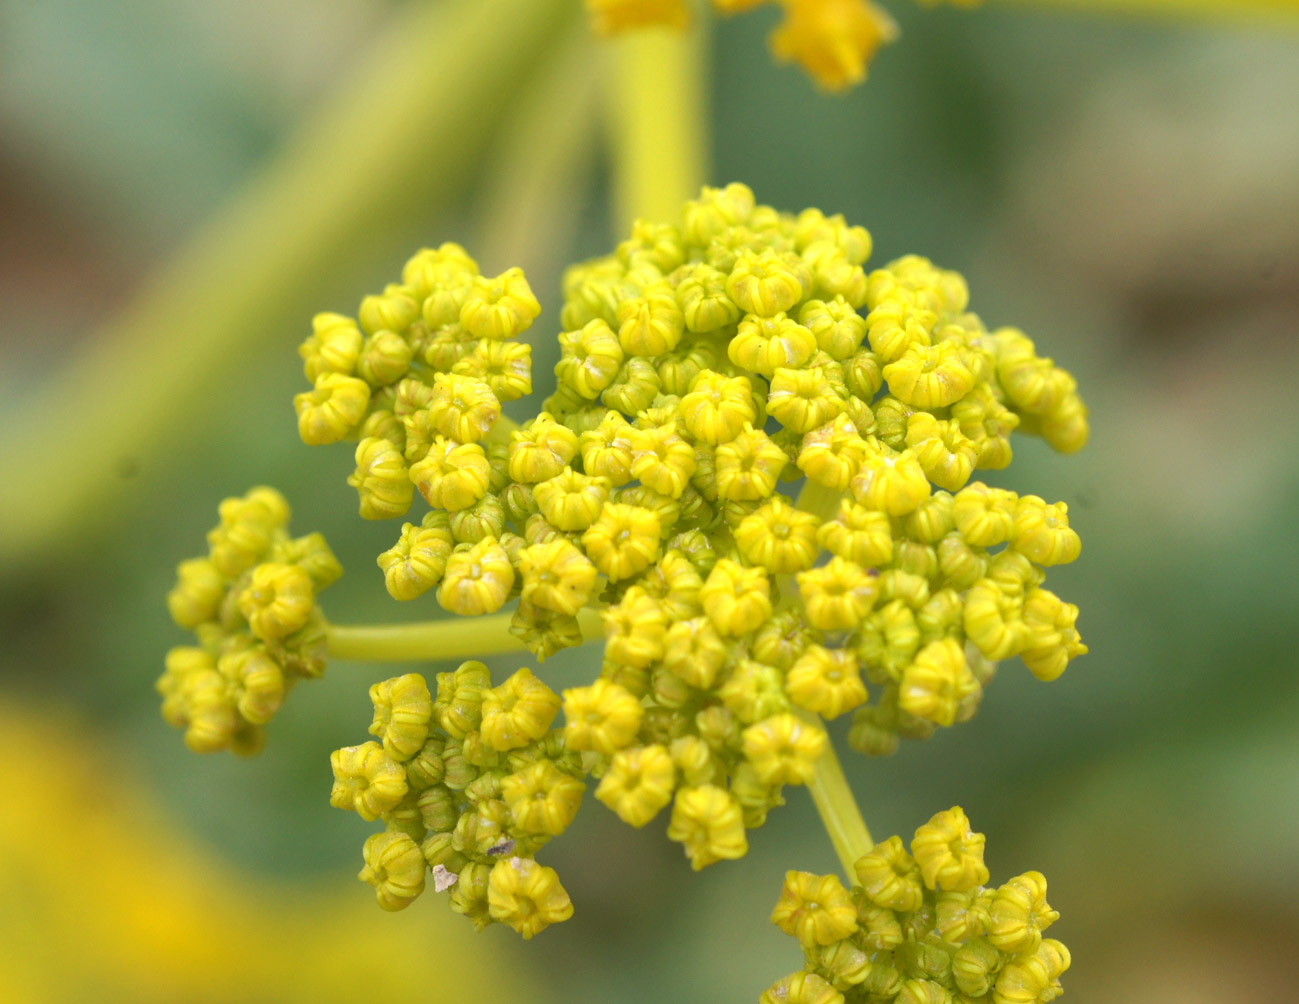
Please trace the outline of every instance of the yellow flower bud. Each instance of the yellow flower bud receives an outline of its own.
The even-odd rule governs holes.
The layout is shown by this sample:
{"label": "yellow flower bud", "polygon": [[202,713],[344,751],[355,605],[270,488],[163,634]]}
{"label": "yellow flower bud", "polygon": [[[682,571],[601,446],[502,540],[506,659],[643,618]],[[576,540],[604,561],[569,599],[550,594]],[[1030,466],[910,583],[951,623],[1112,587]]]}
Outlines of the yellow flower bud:
{"label": "yellow flower bud", "polygon": [[434,711],[441,727],[454,739],[462,739],[470,732],[477,729],[481,721],[482,705],[487,691],[491,689],[490,672],[482,662],[467,661],[451,673],[440,673],[437,677],[437,697]]}
{"label": "yellow flower bud", "polygon": [[498,611],[507,600],[515,581],[515,571],[504,548],[495,539],[488,537],[473,545],[459,545],[447,560],[445,573],[437,594],[438,602],[448,611],[465,616],[475,616]]}
{"label": "yellow flower bud", "polygon": [[975,444],[978,451],[976,467],[982,469],[1004,469],[1011,461],[1013,453],[1009,438],[1014,429],[1020,424],[1020,417],[1005,407],[994,395],[986,383],[981,383],[951,407],[951,417],[958,422],[962,433]]}
{"label": "yellow flower bud", "polygon": [[675,422],[645,429],[633,428],[628,431],[628,437],[633,454],[632,476],[653,491],[679,499],[696,467],[694,447],[677,434]]}
{"label": "yellow flower bud", "polygon": [[182,628],[193,629],[202,623],[216,618],[227,591],[225,580],[212,561],[206,558],[196,558],[183,561],[177,567],[178,582],[168,594],[167,601],[169,612],[174,622]]}
{"label": "yellow flower bud", "polygon": [[949,991],[941,984],[932,980],[911,979],[906,981],[902,986],[894,999],[894,1004],[953,1004],[953,998]]}
{"label": "yellow flower bud", "polygon": [[453,374],[477,379],[485,384],[498,401],[512,401],[532,393],[531,358],[531,346],[521,343],[480,340],[471,352],[453,365]]}
{"label": "yellow flower bud", "polygon": [[533,484],[553,478],[561,473],[578,452],[578,437],[571,430],[556,422],[550,414],[543,412],[521,429],[511,433],[508,456],[510,478],[516,481]]}
{"label": "yellow flower bud", "polygon": [[601,393],[600,400],[607,407],[615,409],[627,415],[635,415],[650,407],[661,390],[661,380],[653,363],[646,358],[632,357],[627,359],[617,373],[613,382]]}
{"label": "yellow flower bud", "polygon": [[855,653],[848,649],[828,649],[818,645],[811,645],[789,670],[786,677],[785,688],[793,704],[828,719],[832,719],[866,702],[867,691],[859,672]]}
{"label": "yellow flower bud", "polygon": [[265,641],[277,640],[295,632],[306,624],[314,607],[314,587],[307,572],[297,566],[278,563],[266,563],[256,567],[248,584],[238,596],[239,611],[248,621],[254,635]]}
{"label": "yellow flower bud", "polygon": [[515,825],[525,833],[550,835],[554,836],[563,833],[576,815],[585,786],[583,782],[561,771],[550,761],[542,760],[504,778],[501,783],[503,799],[509,807]]}
{"label": "yellow flower bud", "polygon": [[596,318],[577,331],[564,333],[558,337],[563,355],[555,370],[560,381],[579,393],[582,397],[593,400],[613,382],[625,358],[618,337],[604,320]]}
{"label": "yellow flower bud", "polygon": [[529,328],[540,312],[540,305],[533,294],[521,269],[512,268],[494,278],[474,277],[471,289],[460,310],[459,322],[476,337],[499,340],[514,338]]}
{"label": "yellow flower bud", "polygon": [[357,877],[374,886],[378,903],[384,910],[395,911],[403,909],[423,892],[425,881],[426,863],[418,845],[405,833],[390,830],[373,835],[366,840],[363,850],[365,865]]}
{"label": "yellow flower bud", "polygon": [[952,971],[957,988],[963,993],[976,998],[982,997],[990,991],[1003,960],[1000,952],[982,937],[975,937],[961,944],[953,956]]}
{"label": "yellow flower bud", "polygon": [[829,383],[825,370],[818,365],[804,369],[778,368],[773,374],[767,401],[767,412],[787,429],[800,434],[808,433],[832,421],[842,413],[845,404]]}
{"label": "yellow flower bud", "polygon": [[803,437],[796,461],[798,467],[813,481],[836,492],[842,492],[847,489],[869,447],[848,415],[840,414],[831,421],[807,432]]}
{"label": "yellow flower bud", "polygon": [[680,340],[684,329],[684,321],[673,291],[665,281],[649,284],[639,295],[622,300],[618,305],[616,316],[619,324],[618,337],[621,348],[628,356],[656,357],[673,350]]}
{"label": "yellow flower bud", "polygon": [[939,408],[946,407],[958,401],[974,387],[975,378],[963,359],[960,346],[951,340],[928,346],[913,343],[903,355],[883,368],[883,375],[893,396],[906,404],[919,408]]}
{"label": "yellow flower bud", "polygon": [[844,498],[834,519],[820,525],[817,532],[818,544],[838,557],[864,567],[875,567],[887,564],[893,559],[893,541],[889,517],[884,513],[857,505]]}
{"label": "yellow flower bud", "polygon": [[841,91],[866,79],[868,65],[881,45],[893,41],[897,35],[897,26],[886,13],[868,0],[789,0],[785,5],[785,19],[769,37],[773,54],[779,62],[798,62],[820,88],[830,91]]}
{"label": "yellow flower bud", "polygon": [[1077,605],[1065,603],[1046,589],[1034,588],[1025,595],[1023,607],[1024,621],[1030,632],[1030,639],[1019,655],[1037,679],[1047,681],[1058,679],[1073,658],[1087,653],[1088,647],[1082,643],[1075,626],[1078,613]]}
{"label": "yellow flower bud", "polygon": [[1067,505],[1063,502],[1048,506],[1040,497],[1030,495],[1020,497],[1015,507],[1013,529],[1011,533],[1011,547],[1039,565],[1048,566],[1073,562],[1081,552],[1081,542],[1077,533],[1069,526]]}
{"label": "yellow flower bud", "polygon": [[565,690],[563,696],[566,723],[565,736],[568,749],[588,750],[607,755],[627,747],[634,741],[642,719],[643,709],[640,701],[624,687],[601,678],[589,686]]}
{"label": "yellow flower bud", "polygon": [[383,572],[387,591],[396,599],[405,601],[416,598],[441,581],[453,546],[452,538],[448,528],[429,518],[441,514],[429,513],[421,527],[409,523],[403,524],[401,537],[393,547],[379,555],[377,562]]}
{"label": "yellow flower bud", "polygon": [[1076,452],[1086,445],[1090,434],[1088,420],[1089,410],[1076,392],[1066,393],[1038,422],[1039,432],[1053,449],[1066,454]]}
{"label": "yellow flower bud", "polygon": [[359,512],[362,518],[376,520],[401,516],[407,512],[412,501],[414,487],[403,455],[390,440],[370,437],[361,440],[355,452],[356,470],[348,479],[348,484],[357,489],[360,500]]}
{"label": "yellow flower bud", "polygon": [[919,871],[898,836],[894,836],[876,845],[872,851],[857,860],[854,866],[855,873],[866,897],[875,905],[900,912],[909,912],[919,908],[923,901],[924,891]]}
{"label": "yellow flower bud", "polygon": [[885,512],[892,516],[904,516],[916,509],[930,494],[931,486],[913,451],[905,450],[896,454],[885,446],[865,451],[858,469],[849,486],[855,499],[865,507]]}
{"label": "yellow flower bud", "polygon": [[365,820],[372,821],[397,805],[405,795],[408,789],[404,768],[386,754],[380,744],[371,741],[360,745],[336,750],[331,755],[334,782],[330,798],[331,805],[337,808],[354,810]]}
{"label": "yellow flower bud", "polygon": [[[857,352],[866,335],[867,328],[865,320],[843,296],[836,296],[829,300],[809,300],[800,308],[798,319],[815,337],[819,349],[838,361],[846,361]],[[864,397],[874,396],[872,392]]]}
{"label": "yellow flower bud", "polygon": [[765,991],[759,999],[759,1004],[844,1004],[845,997],[822,977],[813,972],[799,971],[780,979]]}
{"label": "yellow flower bud", "polygon": [[336,313],[319,313],[312,318],[313,333],[299,347],[298,352],[304,362],[305,377],[314,384],[319,376],[325,373],[334,373],[350,376],[355,372],[357,362],[361,352],[364,339],[354,320]]}
{"label": "yellow flower bud", "polygon": [[594,587],[597,575],[595,567],[577,547],[561,537],[521,549],[517,558],[518,571],[523,580],[522,595],[524,600],[538,607],[573,616],[586,604]]}
{"label": "yellow flower bud", "polygon": [[434,375],[434,392],[428,409],[431,424],[443,437],[465,443],[479,442],[486,436],[501,414],[500,403],[486,382],[471,376],[440,373]]}
{"label": "yellow flower bud", "polygon": [[1004,584],[993,578],[984,578],[975,583],[967,595],[964,616],[964,627],[966,635],[986,658],[996,661],[1012,657],[1032,643],[1033,632],[1023,619],[1023,597],[1021,589]]}
{"label": "yellow flower bud", "polygon": [[859,566],[836,556],[825,565],[798,574],[796,578],[808,621],[813,627],[825,630],[853,630],[860,626],[869,613],[879,594],[877,577]]}
{"label": "yellow flower bud", "polygon": [[810,568],[816,559],[817,549],[816,537],[819,520],[815,516],[798,510],[782,496],[777,495],[770,501],[742,520],[735,532],[736,546],[749,564],[760,566],[773,574],[784,574]]}
{"label": "yellow flower bud", "polygon": [[927,645],[918,652],[913,663],[906,667],[901,677],[898,703],[903,710],[919,718],[944,726],[951,726],[960,716],[961,710],[967,702],[981,693],[981,687],[970,671],[961,646],[955,639],[946,638]]}
{"label": "yellow flower bud", "polygon": [[296,395],[294,399],[300,436],[307,445],[326,445],[344,439],[362,420],[370,400],[370,387],[364,380],[327,371],[316,378],[313,390]]}
{"label": "yellow flower bud", "polygon": [[992,339],[996,347],[996,371],[997,379],[1011,404],[1019,410],[1038,415],[1049,414],[1062,405],[1075,390],[1076,384],[1070,374],[1055,367],[1052,360],[1038,357],[1032,342],[1017,329],[1001,328],[993,333]]}
{"label": "yellow flower bud", "polygon": [[371,686],[369,694],[375,710],[369,732],[382,742],[385,753],[396,762],[408,760],[422,749],[428,736],[433,707],[432,698],[425,680],[420,674],[412,673],[386,680]]}
{"label": "yellow flower bud", "polygon": [[718,497],[726,501],[757,502],[771,497],[778,478],[790,460],[785,452],[763,432],[746,425],[743,431],[731,440],[717,447],[714,456],[714,469]]}
{"label": "yellow flower bud", "polygon": [[805,948],[811,950],[818,946],[827,946],[850,936],[857,930],[857,911],[849,894],[837,876],[787,870],[779,901],[771,914],[771,921],[785,933],[798,939]]}
{"label": "yellow flower bud", "polygon": [[700,599],[710,621],[723,636],[738,636],[754,631],[771,616],[770,582],[763,568],[746,568],[729,559],[721,559],[714,567],[700,591]]}
{"label": "yellow flower bud", "polygon": [[804,298],[806,294],[799,276],[782,255],[773,251],[756,252],[745,250],[738,255],[734,266],[726,281],[726,293],[741,311],[761,317],[770,317],[789,311]]}
{"label": "yellow flower bud", "polygon": [[811,242],[804,248],[801,255],[804,262],[812,268],[813,293],[821,298],[840,298],[854,309],[864,305],[867,297],[868,281],[864,270],[854,262],[832,241]]}
{"label": "yellow flower bud", "polygon": [[719,860],[734,860],[744,856],[748,848],[740,805],[730,793],[714,785],[692,786],[677,790],[668,831],[669,838],[683,844],[693,869],[697,871]]}
{"label": "yellow flower bud", "polygon": [[608,769],[594,796],[618,815],[624,822],[636,827],[642,827],[656,816],[661,809],[671,801],[675,783],[675,768],[667,749],[663,745],[654,744],[618,750],[613,755]]}
{"label": "yellow flower bud", "polygon": [[531,858],[512,857],[497,862],[492,868],[488,890],[488,901],[491,919],[511,927],[528,940],[550,925],[569,919],[573,911],[572,903],[553,869],[539,865]]}
{"label": "yellow flower bud", "polygon": [[389,330],[380,330],[366,339],[356,365],[356,374],[374,388],[380,388],[394,383],[406,375],[413,356],[413,351],[409,342],[400,335]]}
{"label": "yellow flower bud", "polygon": [[236,700],[236,707],[240,716],[246,721],[255,725],[262,725],[269,721],[280,708],[287,690],[283,670],[264,649],[259,647],[224,653],[218,660],[218,669]]}
{"label": "yellow flower bud", "polygon": [[779,367],[797,368],[807,363],[817,349],[816,337],[808,329],[782,312],[764,318],[749,314],[740,322],[737,333],[728,346],[728,356],[735,365],[770,378]]}
{"label": "yellow flower bud", "polygon": [[381,295],[371,295],[363,298],[357,315],[362,328],[370,335],[383,331],[401,333],[413,323],[420,313],[420,306],[401,286],[389,285]]}
{"label": "yellow flower bud", "polygon": [[987,939],[1001,951],[1018,955],[1037,952],[1042,942],[1042,932],[1060,916],[1046,901],[1047,882],[1040,872],[1030,871],[1011,880],[998,889],[991,907]]}
{"label": "yellow flower bud", "polygon": [[675,622],[666,632],[662,659],[667,669],[690,686],[703,690],[711,688],[729,657],[727,646],[711,622],[705,616]]}
{"label": "yellow flower bud", "polygon": [[907,421],[906,444],[915,454],[928,479],[939,487],[954,491],[963,487],[973,472],[978,455],[977,446],[961,433],[959,424],[954,419],[945,421],[938,419],[931,412],[914,412]]}
{"label": "yellow flower bud", "polygon": [[483,699],[480,731],[484,742],[494,750],[502,752],[522,747],[545,736],[560,706],[560,697],[527,668],[521,668],[499,686],[487,692]]}
{"label": "yellow flower bud", "polygon": [[768,785],[806,784],[811,781],[817,761],[825,749],[827,737],[823,729],[790,713],[782,713],[764,719],[746,728],[742,734],[743,750],[746,758],[752,765],[759,779]]}
{"label": "yellow flower bud", "polygon": [[431,507],[453,512],[470,507],[487,493],[490,480],[490,468],[485,452],[479,444],[461,443],[438,436],[433,441],[426,456],[410,468],[409,477]]}
{"label": "yellow flower bud", "polygon": [[661,526],[658,516],[646,509],[626,504],[613,503],[605,506],[596,520],[582,535],[582,543],[587,555],[601,572],[616,581],[634,576],[648,568],[659,550]]}
{"label": "yellow flower bud", "polygon": [[1045,939],[1035,953],[1017,957],[1003,967],[997,978],[991,998],[993,1004],[1037,1004],[1037,1002],[1054,1000],[1062,991],[1058,977],[1070,966],[1070,955],[1064,945],[1053,939]]}
{"label": "yellow flower bud", "polygon": [[989,487],[980,482],[975,482],[957,493],[954,498],[953,515],[956,527],[970,545],[983,548],[992,547],[1007,541],[1013,534],[1017,497],[1013,492]]}
{"label": "yellow flower bud", "polygon": [[680,413],[688,431],[696,440],[711,445],[729,442],[757,419],[750,381],[743,376],[729,377],[706,369],[692,381],[689,392],[681,399]]}
{"label": "yellow flower bud", "polygon": [[988,881],[989,873],[983,859],[985,835],[972,832],[968,819],[960,806],[949,810],[935,814],[928,823],[918,828],[911,843],[911,850],[926,886],[933,891],[938,889],[963,892],[975,889]]}
{"label": "yellow flower bud", "polygon": [[675,294],[682,313],[685,326],[689,331],[701,333],[716,331],[736,323],[742,312],[726,291],[727,275],[703,262],[689,266],[690,272],[676,287]]}
{"label": "yellow flower bud", "polygon": [[580,435],[580,445],[585,473],[589,476],[603,478],[616,488],[631,480],[632,453],[629,436],[631,426],[622,415],[615,411],[608,411],[595,429]]}
{"label": "yellow flower bud", "polygon": [[478,266],[461,245],[446,241],[438,249],[422,248],[406,262],[402,270],[402,281],[415,297],[422,299],[429,297],[438,287],[470,278],[478,273]]}

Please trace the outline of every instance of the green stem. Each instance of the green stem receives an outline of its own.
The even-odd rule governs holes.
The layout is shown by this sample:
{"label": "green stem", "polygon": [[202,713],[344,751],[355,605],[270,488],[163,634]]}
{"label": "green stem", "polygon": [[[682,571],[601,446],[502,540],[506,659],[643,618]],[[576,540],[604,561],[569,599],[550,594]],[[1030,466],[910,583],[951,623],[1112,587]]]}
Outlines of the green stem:
{"label": "green stem", "polygon": [[808,786],[818,812],[849,881],[855,881],[854,863],[873,848],[874,842],[846,779],[832,742],[827,741],[825,750],[817,762],[813,779]]}
{"label": "green stem", "polygon": [[614,69],[611,93],[610,139],[612,144],[617,231],[625,235],[637,218],[661,221],[677,220],[683,201],[694,196],[707,176],[704,123],[704,24],[685,32],[655,27],[630,31],[607,42],[613,51]]}
{"label": "green stem", "polygon": [[[328,625],[327,641],[331,657],[345,660],[382,662],[443,661],[481,657],[527,650],[522,641],[510,633],[511,613],[483,617],[378,625]],[[577,616],[585,641],[602,638],[602,627],[598,611],[584,608]]]}
{"label": "green stem", "polygon": [[[313,311],[328,306],[336,280],[366,260],[393,258],[412,241],[415,222],[451,205],[472,177],[499,114],[560,31],[581,13],[568,0],[458,0],[446,3],[411,3],[359,61],[357,69],[240,193],[156,274],[119,318],[95,335],[56,378],[13,414],[0,434],[0,452],[21,475],[0,481],[0,551],[11,561],[48,559],[52,546],[72,547],[122,503],[118,471],[126,459],[157,457],[161,449],[192,439],[207,410],[213,387],[225,387],[239,368],[256,368],[267,344],[291,352]],[[50,445],[92,441],[95,446],[69,454]]]}

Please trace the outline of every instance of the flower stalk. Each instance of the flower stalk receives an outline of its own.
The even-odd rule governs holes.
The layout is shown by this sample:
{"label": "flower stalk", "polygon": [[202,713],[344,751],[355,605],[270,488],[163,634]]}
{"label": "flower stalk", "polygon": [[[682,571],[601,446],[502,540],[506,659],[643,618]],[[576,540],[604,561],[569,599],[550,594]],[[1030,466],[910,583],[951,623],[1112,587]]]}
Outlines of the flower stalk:
{"label": "flower stalk", "polygon": [[[499,614],[469,619],[447,619],[409,623],[362,625],[328,625],[326,636],[330,657],[344,660],[377,662],[444,661],[481,658],[506,653],[527,651],[527,646],[510,631],[513,614]],[[585,608],[578,617],[584,640],[588,642],[602,637],[599,612]]]}

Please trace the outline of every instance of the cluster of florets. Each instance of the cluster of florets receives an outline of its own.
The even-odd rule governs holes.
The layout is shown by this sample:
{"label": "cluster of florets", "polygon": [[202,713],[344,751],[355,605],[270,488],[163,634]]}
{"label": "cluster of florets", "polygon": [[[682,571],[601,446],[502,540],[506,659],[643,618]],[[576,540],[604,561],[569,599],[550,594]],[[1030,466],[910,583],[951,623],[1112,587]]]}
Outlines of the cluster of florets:
{"label": "cluster of florets", "polygon": [[[443,608],[460,615],[492,614],[517,597],[511,628],[540,659],[583,640],[578,611],[600,609],[606,635],[604,669],[597,683],[570,693],[568,748],[593,754],[600,800],[637,827],[674,801],[669,834],[684,843],[694,867],[746,853],[745,828],[760,825],[785,784],[807,783],[827,738],[820,721],[854,711],[850,742],[868,754],[892,753],[899,736],[920,737],[973,715],[996,661],[1021,654],[1036,675],[1052,680],[1084,649],[1074,626],[1078,610],[1042,587],[1042,567],[1074,560],[1081,546],[1063,505],[967,481],[975,469],[1006,467],[1016,427],[1040,434],[1056,449],[1077,450],[1087,438],[1086,413],[1072,380],[1013,328],[989,331],[968,308],[964,279],[913,256],[867,274],[870,234],[812,209],[795,216],[756,205],[749,189],[737,183],[686,203],[680,224],[640,222],[614,255],[575,267],[566,276],[557,388],[537,417],[518,427],[504,421],[487,373],[439,373],[422,408],[372,411],[353,420],[389,431],[362,439],[358,454],[396,457],[390,472],[357,477],[363,491],[387,498],[412,479],[433,509],[378,560],[391,595],[409,601],[432,589]],[[457,367],[520,331],[537,311],[521,276],[485,285],[470,277],[458,248],[451,274],[424,266],[446,260],[446,250],[417,254],[405,272],[425,295],[421,316],[395,337],[463,347]],[[431,330],[432,304],[459,303],[459,320]],[[496,319],[484,338],[465,340],[466,326],[483,311]],[[395,384],[395,400],[413,402],[416,377]],[[779,487],[806,481],[798,501]]]}
{"label": "cluster of florets", "polygon": [[778,981],[762,995],[760,1004],[1048,1004],[1061,994],[1060,977],[1070,966],[1070,953],[1061,942],[1041,935],[1059,916],[1046,901],[1046,880],[1039,872],[1026,872],[997,887],[986,886],[990,874],[983,861],[984,836],[974,832],[960,807],[938,814],[917,830],[908,851],[898,836],[886,840],[855,862],[856,885],[847,890],[836,876],[789,871],[771,921],[800,942],[805,958],[805,968]]}
{"label": "cluster of florets", "polygon": [[234,751],[245,754],[258,752],[264,743],[263,727],[279,709],[289,689],[301,678],[319,678],[325,667],[325,625],[315,597],[342,575],[342,568],[319,533],[291,539],[286,531],[291,512],[283,495],[271,488],[258,486],[241,498],[228,498],[219,505],[220,524],[208,533],[209,556],[183,561],[178,568],[178,581],[166,599],[174,623],[193,631],[199,645],[173,648],[167,655],[165,672],[158,680],[164,720],[185,731],[186,744],[196,752]]}
{"label": "cluster of florets", "polygon": [[468,661],[452,672],[438,674],[436,700],[421,675],[412,673],[381,682],[369,689],[375,716],[369,730],[376,740],[338,750],[331,757],[334,779],[331,803],[371,821],[381,818],[387,828],[366,840],[360,878],[374,886],[379,905],[388,910],[401,910],[422,893],[430,869],[436,892],[448,892],[451,909],[468,917],[478,929],[501,921],[529,939],[548,925],[571,917],[572,905],[554,870],[536,863],[536,850],[567,828],[576,813],[585,788],[582,756],[567,749],[563,731],[551,729],[561,698],[525,668],[493,688],[486,665]]}
{"label": "cluster of florets", "polygon": [[[768,38],[772,53],[780,62],[797,62],[819,86],[827,90],[840,91],[865,80],[869,64],[880,47],[898,38],[898,27],[888,13],[870,0],[712,0],[712,7],[722,14],[740,13],[763,5],[779,3],[785,16]],[[690,0],[585,0],[594,28],[605,35],[657,25],[683,29],[691,23]],[[975,6],[982,0],[948,0],[956,6]],[[943,0],[921,0],[929,5]]]}
{"label": "cluster of florets", "polygon": [[531,347],[512,339],[528,328],[541,309],[519,268],[495,277],[481,277],[476,264],[460,246],[450,243],[420,252],[404,266],[401,282],[362,300],[356,319],[329,312],[313,318],[313,332],[298,349],[313,389],[295,396],[300,437],[311,446],[356,440],[356,470],[348,481],[358,492],[362,518],[392,519],[407,513],[417,487],[435,508],[459,513],[484,498],[492,479],[484,446],[501,415],[501,403],[531,393]]}

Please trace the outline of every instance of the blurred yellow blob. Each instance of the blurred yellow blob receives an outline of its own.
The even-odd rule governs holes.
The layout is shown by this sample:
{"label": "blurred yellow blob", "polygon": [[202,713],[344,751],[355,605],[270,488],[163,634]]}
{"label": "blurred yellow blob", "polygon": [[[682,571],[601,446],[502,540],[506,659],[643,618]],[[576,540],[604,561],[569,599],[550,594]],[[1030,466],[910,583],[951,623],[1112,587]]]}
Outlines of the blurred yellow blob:
{"label": "blurred yellow blob", "polygon": [[0,815],[0,999],[8,1004],[54,1004],[86,1000],[242,1004],[249,1002],[340,1002],[425,999],[435,977],[439,999],[522,1000],[499,957],[487,964],[488,947],[444,910],[412,910],[400,917],[377,917],[367,897],[357,897],[352,879],[337,885],[313,877],[296,882],[246,874],[201,848],[151,800],[124,763],[113,763],[102,742],[50,743],[48,737],[85,729],[66,712],[25,708],[0,700],[0,731],[14,749],[41,750],[39,757],[6,758],[0,769],[5,805]]}

